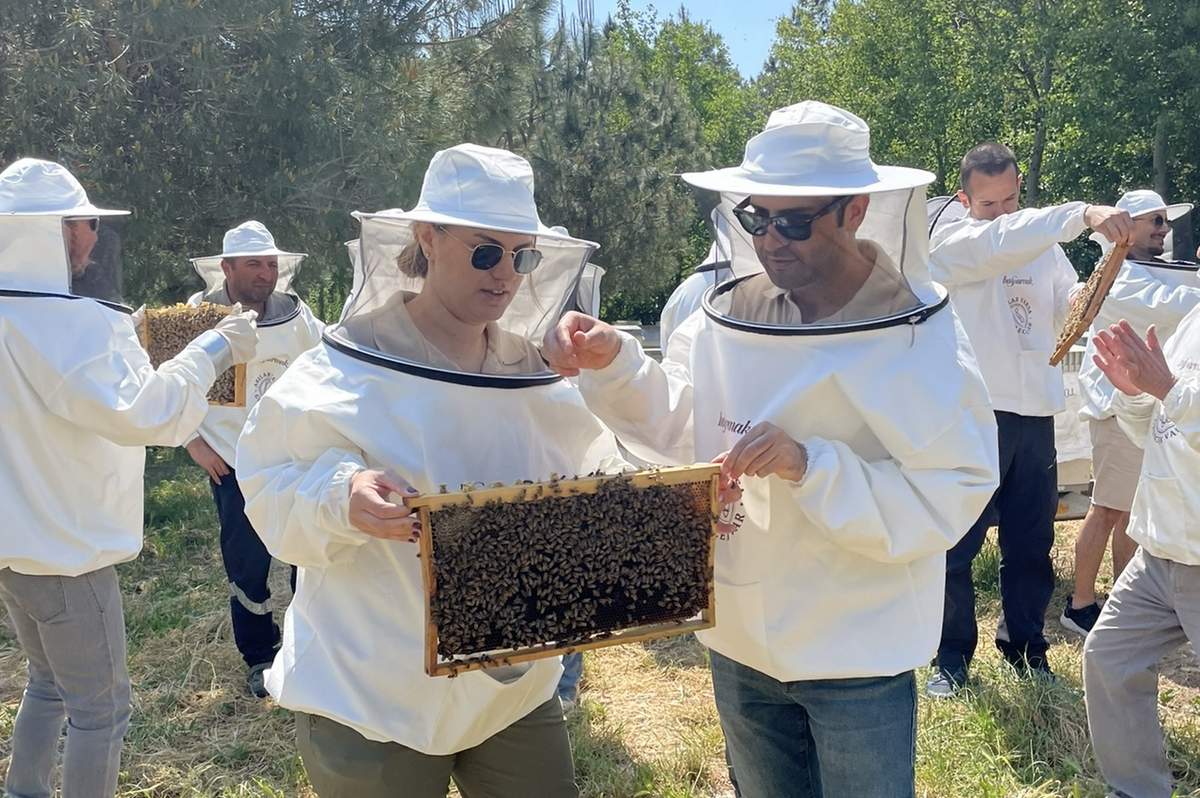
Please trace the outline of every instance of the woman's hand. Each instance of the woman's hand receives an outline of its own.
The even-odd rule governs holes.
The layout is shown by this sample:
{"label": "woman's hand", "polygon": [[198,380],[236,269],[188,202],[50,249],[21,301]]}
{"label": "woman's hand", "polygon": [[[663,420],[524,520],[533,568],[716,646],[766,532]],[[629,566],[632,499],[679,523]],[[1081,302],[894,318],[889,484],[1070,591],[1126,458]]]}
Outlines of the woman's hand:
{"label": "woman's hand", "polygon": [[788,481],[799,482],[805,477],[808,464],[807,452],[804,446],[794,440],[781,428],[768,422],[760,422],[744,435],[730,451],[720,457],[722,464],[722,477],[735,482],[744,475],[762,477],[776,475]]}
{"label": "woman's hand", "polygon": [[[362,470],[353,476],[350,483],[350,496],[349,519],[352,526],[366,534],[380,539],[416,542],[422,531],[420,521],[403,502],[403,498],[410,498],[418,495],[418,491],[400,477],[380,470]],[[393,493],[403,497],[398,505],[388,500]]]}

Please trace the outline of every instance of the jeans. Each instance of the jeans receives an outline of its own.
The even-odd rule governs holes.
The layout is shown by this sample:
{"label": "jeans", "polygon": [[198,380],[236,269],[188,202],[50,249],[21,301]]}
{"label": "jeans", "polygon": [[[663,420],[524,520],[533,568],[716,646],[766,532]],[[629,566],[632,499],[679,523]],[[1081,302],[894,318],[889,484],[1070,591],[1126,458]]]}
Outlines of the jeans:
{"label": "jeans", "polygon": [[1053,592],[1054,576],[1051,553],[1054,536],[1053,524],[1057,505],[1057,475],[1053,417],[1028,417],[997,411],[1001,476],[999,487],[981,516],[966,534],[948,553],[943,625],[937,663],[944,669],[964,677],[977,647],[978,633],[972,563],[981,549],[989,526],[997,522],[1001,561],[999,570],[1002,616],[995,643],[1007,660],[1017,665],[1043,666],[1048,645],[1043,633],[1044,617]]}
{"label": "jeans", "polygon": [[52,794],[52,777],[65,718],[67,727],[62,769],[62,798],[111,798],[116,791],[123,738],[129,722],[131,690],[127,666],[123,610],[115,568],[111,566],[76,577],[22,575],[9,569],[0,570],[0,594],[28,663],[28,681],[14,725],[11,762],[4,788],[8,798],[49,798]]}
{"label": "jeans", "polygon": [[583,652],[576,652],[562,656],[564,671],[557,688],[557,696],[564,701],[576,701],[578,694],[578,687],[583,667]]}
{"label": "jeans", "polygon": [[[219,485],[210,481],[210,486],[217,508],[220,527],[220,544],[223,562],[229,582],[232,625],[236,645],[248,668],[272,662],[280,644],[280,631],[267,604],[271,595],[268,580],[272,558],[245,514],[245,501],[232,468]],[[295,590],[296,568],[291,568],[291,586]]]}
{"label": "jeans", "polygon": [[877,798],[911,798],[915,797],[916,691],[913,671],[887,677],[812,680],[781,682],[714,652],[710,652],[715,698],[739,795],[743,798],[835,798],[858,796]]}

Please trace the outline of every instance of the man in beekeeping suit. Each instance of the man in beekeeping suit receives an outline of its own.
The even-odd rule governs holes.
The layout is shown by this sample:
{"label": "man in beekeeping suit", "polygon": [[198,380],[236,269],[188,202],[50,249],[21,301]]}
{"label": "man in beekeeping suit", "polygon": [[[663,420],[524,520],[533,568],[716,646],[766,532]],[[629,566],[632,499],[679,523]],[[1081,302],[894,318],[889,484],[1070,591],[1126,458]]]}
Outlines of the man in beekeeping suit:
{"label": "man in beekeeping suit", "polygon": [[998,143],[983,143],[966,153],[960,167],[959,217],[935,226],[929,239],[932,276],[947,287],[976,355],[996,413],[1000,451],[1001,481],[994,499],[947,557],[944,624],[938,655],[938,669],[925,688],[932,697],[950,697],[965,683],[978,640],[972,565],[992,524],[998,526],[1002,615],[995,642],[1005,659],[1022,674],[1050,674],[1043,620],[1053,591],[1054,573],[1050,555],[1058,495],[1054,416],[1066,408],[1062,370],[1048,364],[1077,290],[1077,276],[1059,243],[1073,240],[1089,227],[1113,241],[1127,239],[1133,225],[1126,211],[1076,201],[1040,209],[1019,209],[1021,179],[1012,150]]}
{"label": "man in beekeeping suit", "polygon": [[[1184,316],[1200,302],[1200,286],[1196,263],[1163,260],[1164,242],[1170,230],[1169,223],[1185,216],[1193,207],[1189,204],[1169,205],[1154,191],[1138,190],[1125,193],[1115,206],[1133,217],[1133,238],[1131,248],[1089,332],[1089,341],[1079,376],[1083,405],[1079,415],[1088,422],[1091,434],[1094,481],[1090,507],[1075,544],[1075,587],[1060,616],[1060,623],[1069,630],[1086,636],[1101,612],[1095,593],[1095,582],[1110,535],[1114,580],[1120,575],[1137,547],[1125,532],[1142,464],[1141,441],[1134,442],[1120,430],[1112,405],[1116,390],[1094,361],[1096,334],[1125,318],[1143,336],[1152,323],[1163,341],[1171,335]],[[1091,236],[1106,252],[1112,244],[1096,233]]]}
{"label": "man in beekeeping suit", "polygon": [[195,437],[187,445],[188,454],[208,475],[219,518],[221,552],[230,587],[232,625],[235,643],[247,666],[246,687],[257,698],[267,697],[262,675],[277,653],[281,634],[268,604],[271,595],[268,585],[271,557],[244,513],[244,500],[232,465],[238,438],[251,409],[294,359],[318,343],[324,326],[290,287],[306,255],[278,249],[270,231],[258,221],[247,221],[225,233],[222,254],[192,259],[193,266],[205,284],[205,290],[188,300],[193,304],[204,302],[226,305],[238,303],[257,312],[259,344],[256,358],[247,365],[247,399],[244,407],[211,407]]}
{"label": "man in beekeeping suit", "polygon": [[1140,479],[1131,510],[1127,532],[1138,547],[1116,583],[1084,645],[1083,678],[1089,728],[1097,763],[1113,798],[1170,798],[1175,794],[1159,714],[1159,662],[1186,642],[1200,645],[1200,541],[1194,531],[1200,504],[1197,476],[1200,466],[1200,309],[1194,307],[1178,324],[1175,332],[1162,347],[1154,325],[1142,337],[1127,320],[1097,333],[1095,362],[1117,391],[1111,404],[1122,430],[1145,449]]}
{"label": "man in beekeeping suit", "polygon": [[727,480],[741,479],[742,499],[724,517],[716,558],[717,626],[698,635],[710,649],[715,695],[736,783],[745,796],[914,796],[915,669],[929,661],[939,636],[945,553],[978,516],[997,484],[996,426],[982,380],[945,292],[928,278],[924,191],[934,176],[921,170],[875,165],[869,157],[869,127],[855,115],[823,103],[804,102],[773,112],[764,131],[749,141],[742,166],[683,175],[687,182],[730,199],[731,278],[714,287],[671,337],[662,365],[646,357],[634,339],[591,317],[570,314],[546,336],[545,356],[563,374],[577,374],[589,405],[636,455],[662,464],[721,459]]}
{"label": "man in beekeeping suit", "polygon": [[[28,662],[28,681],[14,725],[5,794],[17,796],[51,796],[54,766],[65,716],[67,727],[61,789],[66,796],[112,796],[116,790],[123,736],[131,713],[122,604],[114,565],[135,558],[142,546],[144,446],[180,444],[193,434],[208,410],[206,394],[218,373],[255,355],[254,313],[237,311],[155,370],[140,343],[129,308],[81,295],[98,237],[115,241],[116,233],[101,226],[126,212],[95,207],[75,177],[59,164],[24,158],[0,172],[0,385],[0,504],[7,517],[0,536],[0,593]],[[120,261],[114,257],[102,265],[107,289],[121,283],[112,276]]]}

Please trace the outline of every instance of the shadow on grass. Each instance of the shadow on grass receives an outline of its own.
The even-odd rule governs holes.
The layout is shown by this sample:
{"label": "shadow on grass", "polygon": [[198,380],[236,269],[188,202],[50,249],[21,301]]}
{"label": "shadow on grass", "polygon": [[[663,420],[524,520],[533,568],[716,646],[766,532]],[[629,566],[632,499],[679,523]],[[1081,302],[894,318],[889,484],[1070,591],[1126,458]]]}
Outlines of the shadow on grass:
{"label": "shadow on grass", "polygon": [[671,668],[693,668],[698,667],[707,670],[709,666],[708,649],[691,633],[681,636],[650,641],[643,644],[643,648],[658,667]]}

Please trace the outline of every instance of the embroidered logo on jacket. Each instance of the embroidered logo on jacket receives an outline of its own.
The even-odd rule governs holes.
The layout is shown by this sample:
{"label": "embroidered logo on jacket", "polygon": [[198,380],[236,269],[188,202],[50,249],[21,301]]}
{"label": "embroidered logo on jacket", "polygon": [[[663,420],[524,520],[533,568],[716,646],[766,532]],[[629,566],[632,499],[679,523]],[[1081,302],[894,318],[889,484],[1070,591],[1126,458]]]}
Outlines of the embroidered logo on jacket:
{"label": "embroidered logo on jacket", "polygon": [[1160,412],[1155,416],[1152,427],[1152,431],[1153,437],[1156,443],[1162,443],[1172,438],[1176,437],[1180,434],[1176,424]]}
{"label": "embroidered logo on jacket", "polygon": [[264,370],[254,379],[253,394],[253,401],[257,402],[264,396],[267,391],[289,366],[289,359],[276,357],[264,360],[257,365]]}
{"label": "embroidered logo on jacket", "polygon": [[1015,327],[1017,332],[1022,335],[1028,335],[1032,327],[1032,309],[1030,304],[1024,297],[1011,297],[1009,301],[1010,309],[1012,313]]}

